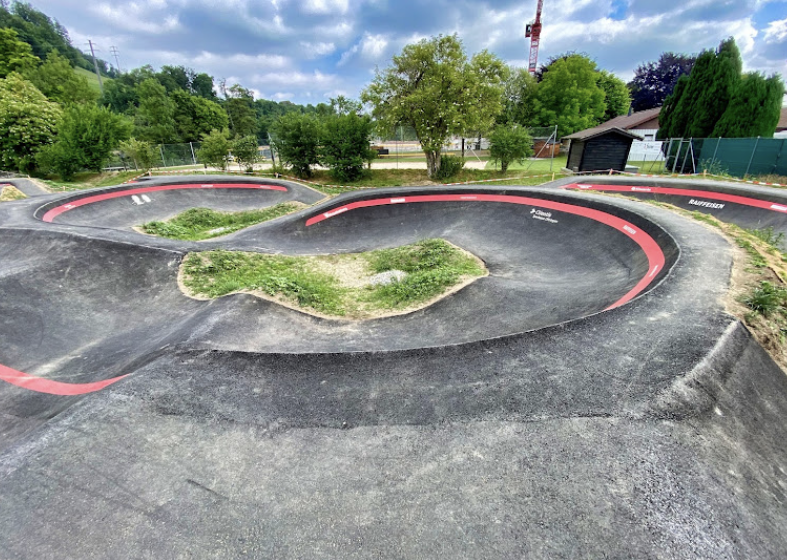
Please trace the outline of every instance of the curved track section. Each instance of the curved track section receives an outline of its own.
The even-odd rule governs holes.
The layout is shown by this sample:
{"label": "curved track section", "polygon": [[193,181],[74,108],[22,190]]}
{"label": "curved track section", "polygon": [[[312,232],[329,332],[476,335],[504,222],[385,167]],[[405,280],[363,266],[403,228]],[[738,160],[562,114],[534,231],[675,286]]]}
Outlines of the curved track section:
{"label": "curved track section", "polygon": [[[750,229],[772,228],[776,232],[787,236],[787,194],[776,189],[747,186],[698,180],[684,181],[669,179],[647,179],[620,177],[614,178],[605,178],[587,180],[583,179],[563,186],[562,189],[585,191],[615,193],[647,200],[666,202],[685,209],[710,214],[722,221],[732,223]],[[782,247],[787,250],[787,240]]]}
{"label": "curved track section", "polygon": [[[285,197],[313,204],[321,196],[296,184],[271,181],[276,188],[184,188],[134,192],[140,185],[0,205],[0,365],[0,462],[0,550],[4,558],[131,557],[144,549],[151,557],[402,558],[559,558],[592,557],[780,558],[787,544],[782,528],[787,521],[782,424],[787,411],[787,379],[745,330],[723,310],[732,256],[725,240],[701,225],[651,205],[547,188],[431,188],[379,190],[347,194],[284,218],[201,244],[162,240],[128,230],[140,219],[159,219],[192,205],[263,206]],[[214,247],[295,254],[348,252],[400,245],[428,237],[443,237],[483,258],[491,274],[431,307],[409,315],[359,323],[318,319],[242,293],[205,303],[182,296],[175,282],[180,261],[188,251]],[[211,184],[216,179],[196,178],[178,184]],[[44,215],[67,204],[74,205],[43,222]]]}

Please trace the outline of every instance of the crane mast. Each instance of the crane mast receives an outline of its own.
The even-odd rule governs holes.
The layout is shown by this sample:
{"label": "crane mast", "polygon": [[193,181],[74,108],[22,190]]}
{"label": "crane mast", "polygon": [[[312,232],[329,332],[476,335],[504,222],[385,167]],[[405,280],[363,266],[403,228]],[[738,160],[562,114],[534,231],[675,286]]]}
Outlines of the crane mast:
{"label": "crane mast", "polygon": [[541,16],[543,5],[543,0],[538,0],[536,18],[534,24],[527,24],[526,36],[531,38],[528,70],[530,74],[535,74],[537,67],[537,63],[541,29],[542,27],[541,20]]}

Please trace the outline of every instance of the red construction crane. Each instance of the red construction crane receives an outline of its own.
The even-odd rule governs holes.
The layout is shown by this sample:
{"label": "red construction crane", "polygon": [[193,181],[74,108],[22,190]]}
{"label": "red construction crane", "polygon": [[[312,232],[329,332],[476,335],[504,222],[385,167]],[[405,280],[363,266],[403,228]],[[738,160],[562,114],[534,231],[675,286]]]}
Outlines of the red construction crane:
{"label": "red construction crane", "polygon": [[535,22],[526,26],[526,37],[531,37],[531,42],[529,60],[529,65],[528,72],[534,75],[536,71],[537,66],[538,52],[540,40],[540,35],[542,26],[541,21],[541,16],[543,4],[543,0],[538,0],[536,17]]}

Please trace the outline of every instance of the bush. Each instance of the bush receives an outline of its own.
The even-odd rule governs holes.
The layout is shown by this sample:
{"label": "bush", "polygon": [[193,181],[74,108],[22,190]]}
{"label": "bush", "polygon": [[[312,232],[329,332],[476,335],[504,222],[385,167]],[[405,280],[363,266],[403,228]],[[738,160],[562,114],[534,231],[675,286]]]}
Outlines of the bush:
{"label": "bush", "polygon": [[244,168],[248,171],[253,171],[253,164],[260,160],[257,137],[252,135],[234,139],[232,143],[232,153],[240,167]]}
{"label": "bush", "polygon": [[282,163],[289,165],[297,177],[311,177],[311,166],[319,163],[318,148],[321,135],[321,128],[318,119],[311,115],[295,113],[294,112],[281,116],[271,127],[272,143]]}
{"label": "bush", "polygon": [[319,151],[321,162],[331,169],[332,176],[337,180],[343,182],[351,182],[362,178],[364,171],[364,163],[372,160],[377,155],[370,147],[370,141],[373,125],[369,116],[360,116],[354,113],[328,117],[323,130],[322,143]]}
{"label": "bush", "polygon": [[490,136],[490,151],[491,161],[500,164],[502,173],[506,173],[509,165],[514,162],[523,162],[525,159],[533,154],[533,141],[525,129],[517,126],[497,126]]}
{"label": "bush", "polygon": [[154,148],[149,142],[138,140],[132,137],[129,141],[123,142],[119,146],[124,158],[131,158],[135,166],[138,170],[148,171],[155,166],[159,159]]}
{"label": "bush", "polygon": [[458,174],[462,169],[464,165],[464,159],[460,157],[448,155],[443,155],[441,159],[440,167],[436,170],[435,177],[438,180],[446,180]]}
{"label": "bush", "polygon": [[203,140],[196,154],[198,161],[204,165],[218,168],[223,171],[227,169],[231,144],[228,129],[220,130],[213,129],[209,134],[203,135]]}

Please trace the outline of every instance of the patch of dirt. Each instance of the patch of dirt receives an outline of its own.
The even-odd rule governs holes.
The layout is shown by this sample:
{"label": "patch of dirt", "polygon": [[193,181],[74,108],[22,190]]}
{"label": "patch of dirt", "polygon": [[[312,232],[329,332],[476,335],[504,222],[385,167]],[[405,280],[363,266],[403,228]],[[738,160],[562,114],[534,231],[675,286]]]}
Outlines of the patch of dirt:
{"label": "patch of dirt", "polygon": [[4,185],[0,191],[0,202],[7,202],[25,199],[28,197],[13,185]]}

